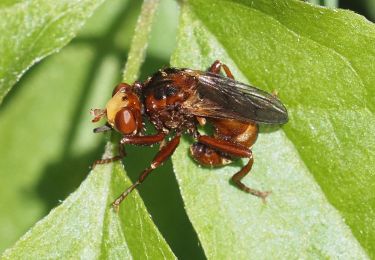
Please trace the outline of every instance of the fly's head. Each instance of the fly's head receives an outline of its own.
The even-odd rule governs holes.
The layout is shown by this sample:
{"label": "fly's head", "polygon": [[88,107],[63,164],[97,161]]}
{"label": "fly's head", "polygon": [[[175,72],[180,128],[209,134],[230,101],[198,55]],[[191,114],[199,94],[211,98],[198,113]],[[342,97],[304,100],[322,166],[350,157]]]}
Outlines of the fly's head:
{"label": "fly's head", "polygon": [[142,127],[141,103],[138,95],[136,94],[134,85],[130,85],[125,83],[121,83],[117,85],[113,91],[111,99],[107,103],[105,109],[96,109],[90,110],[94,116],[93,122],[99,121],[102,117],[106,117],[107,123],[105,126],[94,129],[94,132],[101,132],[109,130],[112,128],[116,130],[124,135],[134,135],[141,131]]}

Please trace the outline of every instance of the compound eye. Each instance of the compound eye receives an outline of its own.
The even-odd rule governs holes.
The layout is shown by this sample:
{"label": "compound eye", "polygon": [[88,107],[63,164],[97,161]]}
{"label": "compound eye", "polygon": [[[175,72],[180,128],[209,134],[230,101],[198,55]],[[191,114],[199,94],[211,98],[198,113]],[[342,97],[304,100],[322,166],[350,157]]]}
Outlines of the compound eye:
{"label": "compound eye", "polygon": [[131,110],[127,108],[122,108],[121,110],[116,113],[115,120],[115,126],[118,131],[125,135],[133,134],[135,130],[136,132],[137,127],[137,123],[135,118]]}
{"label": "compound eye", "polygon": [[117,92],[121,91],[125,92],[127,88],[131,88],[129,87],[131,86],[125,83],[121,83],[117,85],[114,89],[112,93],[112,98]]}

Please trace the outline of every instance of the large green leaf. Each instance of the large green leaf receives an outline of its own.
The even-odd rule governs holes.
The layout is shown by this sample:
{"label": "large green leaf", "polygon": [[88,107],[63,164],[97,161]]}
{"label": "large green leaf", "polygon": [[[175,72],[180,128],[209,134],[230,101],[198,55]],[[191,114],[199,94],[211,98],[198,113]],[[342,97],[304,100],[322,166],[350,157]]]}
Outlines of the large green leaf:
{"label": "large green leaf", "polygon": [[[238,78],[271,91],[276,88],[290,110],[291,120],[284,128],[285,132],[264,128],[254,148],[256,162],[252,174],[244,180],[248,185],[273,192],[266,205],[230,185],[228,179],[238,169],[238,164],[218,170],[200,169],[187,156],[187,141],[183,142],[174,159],[178,179],[188,212],[208,257],[243,258],[290,257],[313,258],[321,257],[366,258],[363,248],[373,257],[374,251],[371,242],[373,235],[374,201],[371,194],[374,181],[370,174],[374,165],[374,157],[370,150],[375,140],[370,134],[374,127],[372,114],[374,77],[371,73],[374,65],[373,26],[351,13],[324,9],[292,1],[235,1],[192,1],[183,7],[178,49],[173,61],[175,65],[205,69],[214,59],[220,58],[229,64]],[[1,146],[0,247],[7,246],[36,220],[78,186],[95,156],[92,151],[102,147],[98,142],[100,137],[92,135],[87,112],[89,108],[103,105],[110,94],[110,89],[118,80],[129,37],[139,7],[138,0],[130,8],[120,0],[114,0],[100,12],[101,19],[88,25],[85,31],[69,46],[32,69],[13,92],[0,111],[0,124]],[[146,250],[153,257],[174,257],[153,225],[144,209],[133,210],[144,206],[136,194],[124,204],[120,212],[134,214],[136,226],[127,226],[129,216],[115,216],[106,206],[129,183],[124,179],[121,167],[106,167],[92,173],[81,188],[17,243],[16,248],[7,251],[7,256],[19,256],[32,246],[50,245],[38,250],[41,257],[48,248],[57,256],[85,256],[89,253],[102,258],[145,257]],[[180,198],[178,193],[168,194],[166,184],[174,184],[174,180],[162,183],[168,175],[163,168],[142,186],[141,191],[148,192],[150,208],[158,203],[165,212],[159,218],[160,226],[176,229],[173,239],[167,241],[181,252],[190,250],[189,244],[199,244],[184,232],[183,223],[170,203]],[[161,26],[154,40],[156,45],[146,67],[154,69],[163,65],[172,45],[167,36],[168,26]],[[125,167],[136,174],[146,166],[153,155],[148,149],[130,150]],[[99,201],[85,217],[76,206],[86,199]],[[63,252],[75,241],[77,229],[88,243],[71,247],[71,255]],[[85,219],[97,223],[84,229],[80,225]],[[0,3],[1,8],[16,6],[15,1]],[[59,220],[76,230],[69,230],[54,223]],[[66,239],[57,240],[56,235],[59,229]],[[352,115],[357,120],[347,122],[346,115]],[[138,230],[140,223],[145,224],[143,233]],[[74,219],[74,211],[83,219]]]}
{"label": "large green leaf", "polygon": [[[174,255],[159,233],[149,216],[137,192],[132,193],[128,198],[120,213],[116,213],[109,205],[122,190],[124,185],[130,186],[131,181],[124,177],[125,173],[120,163],[97,166],[91,173],[89,177],[83,182],[78,190],[72,194],[58,207],[52,211],[48,216],[38,223],[16,243],[14,247],[4,252],[2,258],[7,259],[66,259],[70,258],[97,259],[134,259],[174,259]],[[112,147],[108,145],[107,156],[113,156]]]}
{"label": "large green leaf", "polygon": [[0,4],[0,29],[1,33],[0,44],[0,104],[13,85],[14,85],[30,66],[39,61],[47,55],[57,51],[67,44],[76,34],[93,12],[104,0],[86,0],[82,1],[78,0],[49,1],[45,0],[40,0],[36,1],[6,1]]}
{"label": "large green leaf", "polygon": [[239,165],[217,169],[200,168],[186,158],[188,143],[184,142],[173,157],[174,167],[188,214],[197,232],[208,258],[246,258],[250,256],[263,259],[278,258],[366,258],[365,250],[370,256],[375,257],[375,225],[374,175],[375,163],[374,148],[375,142],[374,94],[375,76],[375,26],[362,17],[351,12],[314,6],[300,1],[281,0],[277,1],[258,0],[216,1],[191,0],[183,3],[177,49],[172,60],[173,65],[178,66],[205,69],[216,59],[221,59],[231,67],[236,77],[268,91],[277,90],[281,99],[289,109],[290,121],[281,130],[262,128],[260,136],[254,147],[255,163],[251,176],[245,177],[245,183],[253,187],[273,192],[264,205],[259,199],[244,193],[228,183],[230,177],[239,169]]}

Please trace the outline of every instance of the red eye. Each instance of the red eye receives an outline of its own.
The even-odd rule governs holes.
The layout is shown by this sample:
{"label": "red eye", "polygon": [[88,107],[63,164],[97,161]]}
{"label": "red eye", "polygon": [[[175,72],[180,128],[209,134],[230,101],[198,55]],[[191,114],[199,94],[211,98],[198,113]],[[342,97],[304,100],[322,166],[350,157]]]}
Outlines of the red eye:
{"label": "red eye", "polygon": [[112,97],[118,92],[122,90],[124,90],[125,93],[126,88],[130,88],[130,85],[129,85],[125,83],[121,83],[117,85],[114,89],[112,93]]}
{"label": "red eye", "polygon": [[123,108],[118,112],[116,113],[115,120],[115,126],[118,131],[126,135],[131,134],[135,131],[137,130],[137,123],[135,118],[131,110],[127,108]]}

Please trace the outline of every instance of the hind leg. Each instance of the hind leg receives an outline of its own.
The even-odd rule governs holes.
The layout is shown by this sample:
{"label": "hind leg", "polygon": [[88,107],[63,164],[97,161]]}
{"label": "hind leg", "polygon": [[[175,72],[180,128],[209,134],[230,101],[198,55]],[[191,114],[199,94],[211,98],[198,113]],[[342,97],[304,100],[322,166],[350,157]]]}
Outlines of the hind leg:
{"label": "hind leg", "polygon": [[[238,188],[246,192],[261,198],[264,202],[266,197],[271,193],[269,192],[260,191],[249,187],[242,183],[242,179],[249,173],[252,167],[254,160],[250,149],[242,145],[208,136],[198,136],[199,145],[192,145],[196,147],[195,152],[195,156],[198,156],[198,162],[205,162],[211,158],[212,165],[224,165],[220,163],[222,159],[222,153],[227,154],[232,157],[249,158],[248,163],[238,172],[232,176],[232,181],[236,184]],[[199,149],[200,148],[202,152],[201,154],[198,153]],[[213,155],[210,151],[214,151]],[[200,154],[203,157],[199,157]]]}
{"label": "hind leg", "polygon": [[191,155],[196,162],[202,165],[207,166],[222,166],[231,163],[231,161],[229,158],[225,158],[219,151],[215,150],[204,144],[198,142],[193,144],[190,147],[190,151]]}

